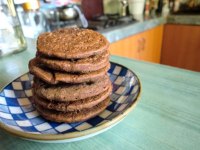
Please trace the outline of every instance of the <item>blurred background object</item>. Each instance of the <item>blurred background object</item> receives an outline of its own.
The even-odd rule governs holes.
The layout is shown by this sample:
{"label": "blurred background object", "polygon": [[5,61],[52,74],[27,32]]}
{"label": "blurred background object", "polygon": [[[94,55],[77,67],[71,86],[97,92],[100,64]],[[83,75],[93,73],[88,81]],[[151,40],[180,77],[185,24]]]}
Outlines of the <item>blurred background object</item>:
{"label": "blurred background object", "polygon": [[200,14],[200,0],[189,0],[185,1],[183,0],[179,2],[179,4],[178,11],[174,11],[178,14],[196,14],[196,15]]}
{"label": "blurred background object", "polygon": [[[100,31],[100,30],[116,28],[121,26],[130,24],[135,22],[135,19],[131,16],[129,15],[128,10],[128,0],[93,0],[92,4],[91,1],[87,0],[82,0],[82,5],[83,11],[85,14],[88,20],[89,25],[88,28]],[[93,9],[91,8],[94,7]]]}
{"label": "blurred background object", "polygon": [[16,7],[22,26],[25,37],[36,38],[41,32],[51,31],[59,28],[68,27],[76,27],[87,28],[95,30],[100,30],[119,27],[119,26],[133,23],[137,21],[142,21],[148,18],[156,17],[161,15],[166,17],[170,14],[177,14],[181,13],[198,12],[200,9],[198,9],[200,0],[15,0]]}
{"label": "blurred background object", "polygon": [[40,10],[40,1],[38,0],[27,0],[26,2],[22,4],[23,11],[20,13],[19,14],[20,21],[23,28],[23,32],[25,36],[31,38],[35,38],[41,33],[45,32],[49,30],[49,26],[48,26],[46,18],[43,12],[41,11]]}
{"label": "blurred background object", "polygon": [[91,0],[93,1],[89,0],[82,0],[81,5],[81,7],[86,18],[89,19],[94,19],[96,17],[103,15],[103,1],[101,0]]}
{"label": "blurred background object", "polygon": [[144,11],[145,1],[146,0],[129,0],[129,10],[130,14],[135,15],[142,15]]}
{"label": "blurred background object", "polygon": [[14,5],[13,0],[0,0],[0,21],[1,19],[0,28],[0,56],[8,55],[8,54],[16,52],[19,52],[26,49],[26,43],[22,30],[17,14]]}
{"label": "blurred background object", "polygon": [[162,15],[162,16],[167,17],[168,16],[170,11],[169,8],[169,1],[168,0],[164,0],[163,2]]}
{"label": "blurred background object", "polygon": [[87,28],[88,24],[88,23],[85,17],[80,8],[81,6],[80,0],[58,0],[53,0],[50,2],[43,2],[41,8],[45,15],[49,26],[50,31],[60,28],[65,27],[80,27]]}
{"label": "blurred background object", "polygon": [[121,5],[120,12],[120,16],[123,17],[127,16],[128,14],[128,0],[120,0]]}
{"label": "blurred background object", "polygon": [[104,14],[119,14],[120,9],[120,5],[119,0],[103,0],[103,10]]}

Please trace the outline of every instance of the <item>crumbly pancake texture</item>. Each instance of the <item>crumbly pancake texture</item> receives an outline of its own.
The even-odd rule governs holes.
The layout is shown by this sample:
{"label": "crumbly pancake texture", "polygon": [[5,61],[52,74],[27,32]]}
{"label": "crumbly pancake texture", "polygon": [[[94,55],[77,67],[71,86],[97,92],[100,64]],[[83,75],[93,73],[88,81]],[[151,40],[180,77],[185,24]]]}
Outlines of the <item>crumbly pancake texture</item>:
{"label": "crumbly pancake texture", "polygon": [[92,30],[86,29],[72,28],[68,28],[70,29],[64,28],[66,29],[62,29],[51,32],[47,32],[42,34],[38,37],[37,43],[37,47],[38,53],[45,55],[49,57],[55,57],[65,59],[71,59],[86,58],[90,56],[95,55],[102,53],[108,49],[109,45],[109,43],[105,37],[99,33]]}
{"label": "crumbly pancake texture", "polygon": [[97,105],[89,109],[85,109],[81,111],[65,112],[60,112],[52,110],[45,109],[45,108],[40,105],[36,104],[36,108],[41,115],[46,119],[51,121],[62,122],[71,123],[84,121],[94,117],[102,112],[108,105],[110,101],[110,99],[109,97]]}
{"label": "crumbly pancake texture", "polygon": [[102,54],[90,56],[90,57],[82,59],[70,60],[64,60],[47,58],[39,56],[36,58],[35,58],[37,62],[44,65],[46,67],[55,70],[69,72],[78,72],[85,73],[93,71],[96,71],[105,67],[109,62],[109,54],[107,51]]}
{"label": "crumbly pancake texture", "polygon": [[47,99],[51,101],[53,100],[60,101],[75,101],[98,95],[104,91],[106,91],[111,84],[108,75],[107,75],[102,78],[96,81],[97,82],[78,84],[70,84],[52,85],[46,84],[46,83],[39,80],[37,78],[34,80],[33,89],[36,94],[41,97]]}
{"label": "crumbly pancake texture", "polygon": [[77,73],[61,72],[48,69],[44,68],[46,67],[42,65],[34,58],[29,63],[29,68],[30,72],[38,78],[46,82],[46,83],[53,84],[57,84],[62,82],[65,83],[75,83],[73,84],[88,82],[93,82],[106,75],[110,67],[110,63],[107,64],[107,66],[99,70],[87,73]]}
{"label": "crumbly pancake texture", "polygon": [[63,122],[70,123],[84,121],[94,117],[103,111],[109,105],[110,99],[109,97],[112,92],[112,83],[107,72],[110,68],[109,55],[109,43],[103,35],[93,30],[76,28],[63,28],[52,32],[48,32],[40,34],[37,40],[36,57],[29,61],[29,70],[33,76],[32,93],[33,91],[32,101],[39,114],[48,120],[58,122]]}
{"label": "crumbly pancake texture", "polygon": [[46,100],[40,97],[35,94],[35,97],[34,95],[33,99],[36,104],[38,104],[47,109],[59,111],[65,112],[70,111],[79,111],[84,109],[88,109],[93,107],[98,104],[104,100],[111,94],[112,89],[111,85],[106,91],[99,94],[100,95],[95,96],[80,100],[76,101],[68,102],[64,102],[52,101]]}

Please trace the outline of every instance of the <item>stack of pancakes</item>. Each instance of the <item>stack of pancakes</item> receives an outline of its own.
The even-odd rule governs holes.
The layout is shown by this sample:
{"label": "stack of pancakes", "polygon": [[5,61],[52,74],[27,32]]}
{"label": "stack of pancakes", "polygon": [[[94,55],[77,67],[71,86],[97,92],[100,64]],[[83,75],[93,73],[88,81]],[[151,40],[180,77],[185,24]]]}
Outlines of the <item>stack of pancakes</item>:
{"label": "stack of pancakes", "polygon": [[69,123],[83,121],[93,117],[102,112],[108,105],[110,100],[109,96],[112,90],[112,86],[107,73],[110,66],[108,49],[109,45],[108,41],[100,34],[94,31],[86,29],[71,28],[69,29],[62,29],[51,32],[44,33],[39,36],[37,42],[37,52],[36,57],[29,61],[29,70],[34,75],[33,92],[33,98],[36,108],[41,115],[45,118],[52,121]]}

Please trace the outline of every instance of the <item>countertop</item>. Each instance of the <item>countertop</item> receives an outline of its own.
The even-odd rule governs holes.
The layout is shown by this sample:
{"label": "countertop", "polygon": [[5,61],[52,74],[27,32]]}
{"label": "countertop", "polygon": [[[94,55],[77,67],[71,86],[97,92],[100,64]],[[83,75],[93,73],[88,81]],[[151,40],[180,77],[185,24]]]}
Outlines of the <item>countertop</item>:
{"label": "countertop", "polygon": [[114,27],[109,29],[105,29],[101,31],[98,32],[100,32],[112,43],[117,41],[128,37],[147,30],[155,27],[160,25],[169,24],[174,24],[181,25],[179,24],[188,25],[200,25],[200,15],[170,15],[166,17],[162,16],[150,16],[146,17],[142,15],[143,16],[137,16],[138,21],[130,24],[129,25],[125,25]]}
{"label": "countertop", "polygon": [[169,17],[168,15],[167,22],[167,23],[172,24],[176,24],[191,25],[200,25],[200,15],[170,15]]}
{"label": "countertop", "polygon": [[[152,149],[167,150],[171,149],[176,150],[198,150],[200,145],[200,108],[200,73],[190,71],[167,66],[128,59],[122,57],[112,56],[110,60],[119,63],[133,70],[138,76],[141,81],[142,87],[141,99],[135,109],[129,113],[125,119],[116,126],[105,132],[89,139],[72,143],[54,144],[47,144],[28,141],[12,136],[0,130],[0,150],[60,150],[76,150],[81,149],[94,150],[98,150],[102,149],[107,150],[120,150],[124,149],[129,150],[148,150]],[[28,62],[35,54],[34,42],[29,41],[29,46],[27,50],[17,54],[2,58],[0,58],[0,88],[2,88],[14,79],[28,71]]]}
{"label": "countertop", "polygon": [[111,29],[107,29],[100,31],[109,41],[111,43],[112,43],[125,38],[141,32],[143,32],[147,30],[155,27],[166,23],[166,18],[161,16],[149,17],[145,18],[144,16],[139,16],[138,19],[139,19],[138,21],[128,25],[123,25],[119,27],[119,26]]}

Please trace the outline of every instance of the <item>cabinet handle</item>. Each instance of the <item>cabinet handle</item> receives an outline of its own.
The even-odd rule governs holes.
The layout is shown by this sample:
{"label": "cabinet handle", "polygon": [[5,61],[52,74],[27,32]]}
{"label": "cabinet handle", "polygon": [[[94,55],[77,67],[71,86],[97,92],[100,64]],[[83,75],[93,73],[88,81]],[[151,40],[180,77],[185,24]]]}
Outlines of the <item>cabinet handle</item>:
{"label": "cabinet handle", "polygon": [[143,37],[139,39],[138,40],[138,47],[137,51],[140,52],[145,50],[146,39]]}
{"label": "cabinet handle", "polygon": [[140,52],[142,49],[142,39],[140,39],[142,38],[138,39],[137,43],[138,41],[138,47],[137,51]]}
{"label": "cabinet handle", "polygon": [[142,44],[141,49],[141,51],[143,51],[145,50],[146,39],[144,38],[145,37],[141,38],[142,43],[141,41]]}

